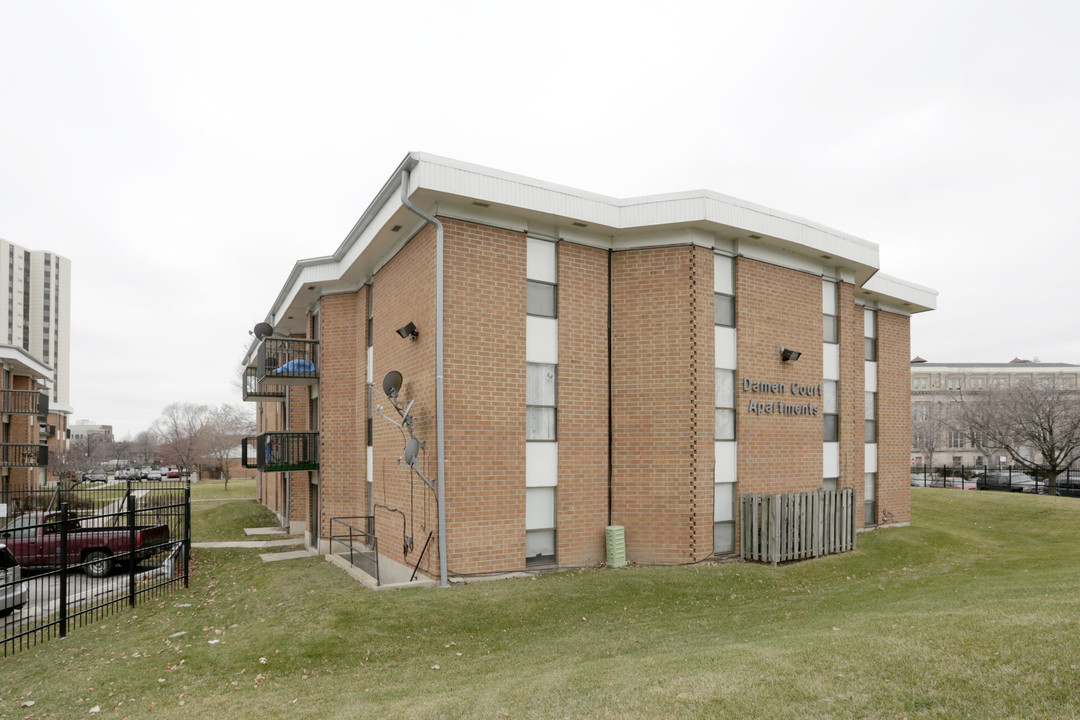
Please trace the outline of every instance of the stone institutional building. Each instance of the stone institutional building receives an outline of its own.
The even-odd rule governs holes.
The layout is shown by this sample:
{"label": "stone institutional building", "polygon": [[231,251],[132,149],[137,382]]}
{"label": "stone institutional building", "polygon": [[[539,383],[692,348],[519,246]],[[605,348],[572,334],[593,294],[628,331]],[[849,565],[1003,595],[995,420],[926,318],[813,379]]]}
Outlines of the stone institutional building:
{"label": "stone institutional building", "polygon": [[46,251],[32,251],[0,238],[0,277],[6,278],[7,292],[0,296],[0,364],[3,368],[2,391],[3,395],[2,440],[0,444],[0,503],[6,502],[9,491],[45,484],[49,452],[65,450],[68,421],[72,411],[69,400],[70,318],[70,260]]}
{"label": "stone institutional building", "polygon": [[[915,358],[911,364],[911,392],[912,432],[911,465],[915,467],[968,466],[1002,466],[1012,464],[1012,460],[1001,453],[989,458],[972,443],[971,430],[959,424],[954,405],[966,398],[976,397],[990,390],[1011,387],[1022,381],[1030,381],[1067,390],[1077,389],[1080,376],[1080,366],[1066,363],[1052,363],[1015,359],[1006,363],[937,363]],[[1041,456],[1032,448],[1021,449],[1022,455],[1026,460],[1041,461]]]}
{"label": "stone institutional building", "polygon": [[296,263],[246,356],[245,399],[258,402],[258,437],[248,441],[249,463],[260,468],[260,498],[288,526],[324,552],[338,525],[371,515],[381,555],[435,578],[595,564],[604,560],[605,527],[624,526],[627,559],[640,563],[690,563],[739,551],[735,505],[738,494],[854,487],[860,502],[859,527],[910,520],[907,448],[910,444],[909,317],[935,307],[936,292],[878,272],[877,245],[797,217],[707,191],[615,199],[443,158],[409,153],[333,254]]}

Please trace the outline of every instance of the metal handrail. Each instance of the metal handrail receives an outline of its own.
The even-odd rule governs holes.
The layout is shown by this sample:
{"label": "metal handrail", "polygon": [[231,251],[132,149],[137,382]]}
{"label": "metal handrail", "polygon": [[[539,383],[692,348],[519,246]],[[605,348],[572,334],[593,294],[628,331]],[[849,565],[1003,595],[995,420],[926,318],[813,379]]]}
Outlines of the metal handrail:
{"label": "metal handrail", "polygon": [[[330,518],[330,544],[332,550],[335,542],[348,547],[350,567],[356,567],[355,556],[357,552],[356,542],[361,539],[365,547],[359,551],[364,559],[371,561],[368,552],[374,555],[374,562],[376,585],[381,587],[381,580],[379,566],[378,539],[374,533],[374,516],[351,516]],[[353,522],[363,521],[363,529]],[[335,534],[335,528],[341,529],[341,533]]]}

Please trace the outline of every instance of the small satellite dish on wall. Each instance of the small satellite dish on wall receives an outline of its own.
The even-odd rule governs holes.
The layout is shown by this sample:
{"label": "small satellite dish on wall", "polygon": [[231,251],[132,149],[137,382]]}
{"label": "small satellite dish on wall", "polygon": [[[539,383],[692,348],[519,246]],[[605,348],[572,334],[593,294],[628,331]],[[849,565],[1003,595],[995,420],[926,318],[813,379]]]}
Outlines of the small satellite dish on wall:
{"label": "small satellite dish on wall", "polygon": [[411,468],[415,468],[420,445],[419,441],[413,436],[408,442],[405,448],[403,457],[407,465]]}
{"label": "small satellite dish on wall", "polygon": [[390,371],[383,377],[382,385],[384,394],[391,398],[396,397],[401,387],[403,380],[401,373],[397,371]]}
{"label": "small satellite dish on wall", "polygon": [[253,333],[258,340],[262,340],[273,335],[273,326],[265,322],[260,322],[254,326]]}

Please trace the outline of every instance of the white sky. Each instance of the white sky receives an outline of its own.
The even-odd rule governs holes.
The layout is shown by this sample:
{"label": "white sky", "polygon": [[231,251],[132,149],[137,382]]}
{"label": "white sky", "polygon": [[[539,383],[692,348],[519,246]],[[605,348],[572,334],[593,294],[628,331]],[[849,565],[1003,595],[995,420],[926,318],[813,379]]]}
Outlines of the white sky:
{"label": "white sky", "polygon": [[1072,1],[794,2],[364,2],[0,0],[0,238],[72,259],[72,399],[76,417],[113,425],[118,438],[147,428],[169,402],[241,403],[234,378],[253,325],[264,318],[296,259],[331,254],[408,150],[421,150],[617,197],[706,188],[805,217],[880,244],[882,271],[939,290],[939,310],[912,320],[912,353],[933,361],[1007,361],[1015,356],[1080,363],[1080,339],[1069,299],[1076,276],[1080,171],[1080,4]]}

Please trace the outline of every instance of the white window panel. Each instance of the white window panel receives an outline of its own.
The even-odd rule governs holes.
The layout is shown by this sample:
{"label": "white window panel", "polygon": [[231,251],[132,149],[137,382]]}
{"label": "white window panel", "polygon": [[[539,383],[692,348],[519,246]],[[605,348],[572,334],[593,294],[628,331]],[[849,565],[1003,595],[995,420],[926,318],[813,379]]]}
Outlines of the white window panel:
{"label": "white window panel", "polygon": [[840,364],[839,359],[839,344],[825,343],[823,346],[823,379],[832,380],[839,380],[839,368]]}
{"label": "white window panel", "polygon": [[864,309],[864,337],[871,338],[876,338],[876,332],[875,311],[870,309]]}
{"label": "white window panel", "polygon": [[736,431],[735,426],[735,410],[728,408],[715,408],[714,440],[734,440]]}
{"label": "white window panel", "polygon": [[729,256],[714,254],[714,292],[730,295],[734,295],[733,276],[733,259]]}
{"label": "white window panel", "polygon": [[735,408],[734,371],[717,368],[715,372],[715,386],[714,384],[715,397],[714,406],[720,408]]}
{"label": "white window panel", "polygon": [[555,530],[535,530],[526,533],[526,558],[533,558],[537,556],[552,557],[555,555]]}
{"label": "white window panel", "polygon": [[526,405],[551,406],[556,406],[556,366],[552,364],[527,363]]}
{"label": "white window panel", "polygon": [[556,411],[554,407],[540,407],[528,406],[526,410],[526,440],[547,441],[553,441],[557,439],[556,432]]}
{"label": "white window panel", "polygon": [[526,362],[537,363],[558,364],[558,320],[553,318],[526,316]]}
{"label": "white window panel", "polygon": [[877,362],[865,362],[864,365],[865,392],[877,392]]}
{"label": "white window panel", "polygon": [[869,443],[864,445],[864,472],[871,473],[876,473],[878,470],[878,445],[875,443]]}
{"label": "white window panel", "polygon": [[876,500],[877,481],[876,472],[866,472],[864,478],[864,501],[871,501]]}
{"label": "white window panel", "polygon": [[558,442],[526,442],[526,487],[552,487],[557,485],[558,471]]}
{"label": "white window panel", "polygon": [[823,412],[827,414],[838,414],[838,383],[834,380],[825,380],[822,385],[823,393]]}
{"label": "white window panel", "polygon": [[714,486],[714,522],[719,522],[732,521],[734,518],[734,499],[735,483],[716,483]]}
{"label": "white window panel", "polygon": [[838,315],[837,300],[837,286],[835,282],[823,279],[822,284],[822,313],[826,315]]}
{"label": "white window panel", "polygon": [[373,447],[369,446],[366,449],[366,478],[367,482],[372,483],[374,478],[374,468]]}
{"label": "white window panel", "polygon": [[730,328],[719,326],[714,327],[715,359],[715,368],[735,370],[737,366],[736,363],[736,332],[734,328]]}
{"label": "white window panel", "polygon": [[715,441],[714,446],[714,457],[715,461],[714,478],[714,483],[735,483],[737,476],[737,443],[728,441]]}
{"label": "white window panel", "polygon": [[555,504],[556,494],[555,488],[545,487],[541,488],[526,488],[526,530],[553,528],[556,524]]}
{"label": "white window panel", "polygon": [[553,283],[557,283],[557,262],[556,243],[534,238],[527,238],[527,265],[526,269],[527,279]]}
{"label": "white window panel", "polygon": [[839,477],[840,473],[839,448],[839,442],[825,442],[823,445],[823,468],[822,477]]}

